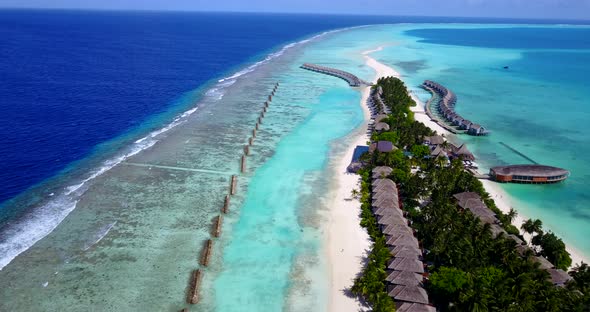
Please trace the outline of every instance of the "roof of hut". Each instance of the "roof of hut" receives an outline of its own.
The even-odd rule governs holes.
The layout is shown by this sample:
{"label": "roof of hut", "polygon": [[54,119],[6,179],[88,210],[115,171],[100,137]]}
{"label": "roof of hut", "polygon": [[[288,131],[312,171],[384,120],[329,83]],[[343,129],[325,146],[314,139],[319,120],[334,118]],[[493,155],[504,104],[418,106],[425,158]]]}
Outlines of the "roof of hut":
{"label": "roof of hut", "polygon": [[508,235],[508,237],[515,241],[518,244],[516,245],[521,245],[525,243],[517,236],[513,234],[509,234],[511,235]]}
{"label": "roof of hut", "polygon": [[[422,255],[420,251],[415,248],[410,247],[406,246],[400,246],[403,247],[409,247],[407,248],[398,250],[398,251],[394,253],[391,249],[390,253],[393,257],[400,258],[410,258],[419,259]],[[404,232],[399,232],[402,233]]]}
{"label": "roof of hut", "polygon": [[403,217],[403,213],[402,210],[398,209],[383,208],[379,208],[374,211],[374,214],[379,216],[392,215],[396,215],[402,217]]}
{"label": "roof of hut", "polygon": [[412,234],[413,233],[411,228],[406,224],[407,225],[392,225],[388,226],[383,229],[382,233],[387,235],[387,234],[391,235],[390,232],[396,232],[404,231],[410,234]]}
{"label": "roof of hut", "polygon": [[393,201],[397,201],[398,199],[398,194],[395,192],[382,191],[374,194],[373,195],[373,201],[388,200]]}
{"label": "roof of hut", "polygon": [[431,152],[430,155],[434,157],[440,156],[444,151],[443,150],[440,146],[437,145]]}
{"label": "roof of hut", "polygon": [[459,156],[463,156],[465,160],[474,160],[475,158],[472,153],[468,150],[465,144],[462,144],[455,152],[455,154]]}
{"label": "roof of hut", "polygon": [[396,309],[396,311],[401,312],[436,312],[436,308],[432,306],[426,304],[416,303],[411,303],[407,302],[405,303],[404,303]]}
{"label": "roof of hut", "polygon": [[533,258],[533,261],[540,264],[539,268],[547,270],[554,268],[554,266],[550,261],[545,258],[541,256],[537,256]]}
{"label": "roof of hut", "polygon": [[424,137],[424,141],[426,142],[430,142],[428,143],[434,145],[439,145],[444,143],[444,137],[443,137],[439,135],[435,135],[433,136],[428,136]]}
{"label": "roof of hut", "polygon": [[377,209],[384,208],[391,209],[395,209],[399,210],[399,204],[397,201],[377,200],[372,203],[372,207]]}
{"label": "roof of hut", "polygon": [[398,149],[395,147],[391,141],[379,141],[371,144],[369,150],[370,152],[374,152],[376,150],[380,152],[390,152]]}
{"label": "roof of hut", "polygon": [[471,123],[470,129],[478,130],[482,128],[482,126],[478,124],[474,123],[472,125]]}
{"label": "roof of hut", "polygon": [[533,250],[529,247],[525,245],[518,245],[515,247],[519,255],[523,256],[528,252],[526,251],[531,251]]}
{"label": "roof of hut", "polygon": [[380,114],[376,116],[375,115],[374,122],[377,123],[378,123],[382,121],[383,120],[388,118],[388,115],[384,114]]}
{"label": "roof of hut", "polygon": [[472,124],[472,123],[471,121],[467,119],[462,119],[464,120],[460,123],[463,125],[464,125],[468,126]]}
{"label": "roof of hut", "polygon": [[459,207],[470,210],[472,214],[481,219],[481,221],[488,223],[495,223],[497,219],[493,211],[488,208],[477,193],[471,192],[465,192],[461,193],[455,194],[453,196],[458,202]]}
{"label": "roof of hut", "polygon": [[418,240],[412,235],[410,234],[404,234],[406,235],[392,236],[387,236],[387,240],[386,244],[389,246],[408,246],[418,248],[419,246]]}
{"label": "roof of hut", "polygon": [[549,272],[551,281],[554,285],[561,286],[562,286],[568,281],[572,279],[572,278],[568,273],[563,270],[559,269],[548,269],[547,271]]}
{"label": "roof of hut", "polygon": [[[372,181],[372,185],[375,189],[375,187],[379,187],[385,185],[395,186],[396,185],[395,182],[390,179],[384,178],[377,178]],[[386,173],[387,175],[389,174],[394,170],[391,170],[391,172],[387,173],[387,170],[381,171],[377,171],[373,170],[373,175],[377,174]]]}
{"label": "roof of hut", "polygon": [[396,253],[401,252],[401,251],[410,249],[422,255],[422,251],[416,246],[397,246],[390,248],[390,250],[391,253]]}
{"label": "roof of hut", "polygon": [[492,235],[495,239],[497,237],[502,233],[506,233],[504,229],[500,226],[496,224],[492,224],[490,228]]}
{"label": "roof of hut", "polygon": [[380,122],[376,124],[375,123],[374,130],[379,131],[388,131],[390,130],[390,126],[386,123],[382,122]]}
{"label": "roof of hut", "polygon": [[391,225],[407,225],[408,223],[408,221],[406,219],[390,215],[388,216],[383,216],[378,218],[378,224],[386,226]]}
{"label": "roof of hut", "polygon": [[388,295],[393,298],[397,301],[402,301],[414,303],[419,303],[428,304],[428,296],[426,292],[422,287],[416,286],[406,286],[399,285],[395,286],[388,286]]}
{"label": "roof of hut", "polygon": [[419,260],[415,258],[405,258],[397,257],[390,261],[388,265],[388,269],[399,271],[404,271],[409,272],[420,273],[420,274],[424,273],[424,267],[423,263]]}
{"label": "roof of hut", "polygon": [[545,177],[565,175],[569,175],[569,171],[564,169],[550,166],[530,164],[523,165],[514,165],[493,167],[490,171],[494,172],[495,174],[506,175],[516,175],[538,177]]}
{"label": "roof of hut", "polygon": [[387,176],[392,173],[393,169],[389,167],[385,166],[378,166],[380,167],[375,167],[372,171],[373,178],[375,178],[376,174],[378,176],[377,178],[383,177]]}
{"label": "roof of hut", "polygon": [[386,279],[389,283],[396,285],[413,286],[417,286],[421,284],[423,280],[423,276],[417,273],[405,271],[400,271],[390,270]]}

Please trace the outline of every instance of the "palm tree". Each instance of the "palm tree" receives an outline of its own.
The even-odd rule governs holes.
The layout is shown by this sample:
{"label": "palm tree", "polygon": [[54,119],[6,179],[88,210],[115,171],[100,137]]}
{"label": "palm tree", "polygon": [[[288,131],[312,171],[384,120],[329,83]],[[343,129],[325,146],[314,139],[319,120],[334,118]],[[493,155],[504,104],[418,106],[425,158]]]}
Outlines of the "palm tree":
{"label": "palm tree", "polygon": [[516,210],[512,208],[510,208],[510,211],[506,215],[510,223],[515,219],[518,214]]}

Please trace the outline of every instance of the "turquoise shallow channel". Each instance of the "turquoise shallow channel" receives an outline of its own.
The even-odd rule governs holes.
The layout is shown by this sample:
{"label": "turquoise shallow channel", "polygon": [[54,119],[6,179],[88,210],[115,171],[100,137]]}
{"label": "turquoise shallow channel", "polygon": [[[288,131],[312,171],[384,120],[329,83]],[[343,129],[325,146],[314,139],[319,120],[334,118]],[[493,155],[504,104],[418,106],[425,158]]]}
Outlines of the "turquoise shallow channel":
{"label": "turquoise shallow channel", "polygon": [[[75,207],[54,231],[0,270],[0,311],[57,311],[74,310],[117,311],[177,311],[185,305],[190,272],[199,267],[199,252],[210,235],[211,225],[223,205],[232,174],[238,174],[238,188],[224,221],[221,237],[215,240],[210,265],[204,269],[199,302],[190,311],[326,311],[328,303],[328,272],[324,248],[325,217],[329,191],[335,187],[329,167],[364,121],[359,90],[336,78],[299,69],[305,61],[349,71],[370,82],[375,74],[366,64],[361,52],[383,47],[371,56],[399,71],[410,90],[425,100],[429,97],[418,87],[425,78],[441,82],[454,91],[459,99],[456,110],[494,131],[488,138],[457,137],[469,144],[484,171],[491,166],[525,161],[499,144],[503,142],[541,163],[563,167],[573,171],[570,179],[558,185],[503,185],[523,215],[542,219],[545,225],[586,256],[590,255],[590,198],[585,187],[590,181],[590,152],[583,127],[590,119],[587,97],[588,85],[578,81],[590,74],[589,47],[570,45],[562,49],[538,45],[511,45],[501,41],[503,31],[520,31],[525,38],[545,40],[528,34],[550,32],[558,28],[564,41],[590,40],[590,29],[582,27],[539,27],[480,25],[405,24],[361,27],[330,33],[291,47],[231,81],[221,81],[199,101],[196,111],[179,117],[167,131],[150,134],[140,143],[148,146],[72,192]],[[276,82],[281,82],[247,159],[247,172],[240,175],[240,157],[266,99]],[[454,33],[464,33],[464,37],[489,38],[483,42],[454,42]],[[547,63],[549,58],[567,55],[564,66],[557,68]]]}

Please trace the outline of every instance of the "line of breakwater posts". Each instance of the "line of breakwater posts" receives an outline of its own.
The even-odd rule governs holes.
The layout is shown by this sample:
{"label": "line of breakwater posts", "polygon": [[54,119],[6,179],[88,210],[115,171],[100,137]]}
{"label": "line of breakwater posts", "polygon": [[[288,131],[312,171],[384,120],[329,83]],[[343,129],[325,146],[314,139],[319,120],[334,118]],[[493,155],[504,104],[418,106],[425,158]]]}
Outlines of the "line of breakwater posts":
{"label": "line of breakwater posts", "polygon": [[518,155],[522,157],[530,162],[534,164],[538,164],[537,162],[532,159],[521,152],[503,142],[499,142],[499,144],[500,144],[507,148]]}
{"label": "line of breakwater posts", "polygon": [[[277,82],[268,96],[268,100],[264,102],[263,108],[252,131],[252,135],[248,140],[248,144],[244,146],[244,150],[240,162],[240,170],[242,174],[246,172],[246,159],[250,154],[250,147],[253,146],[254,142],[263,119],[268,111],[271,102],[280,84]],[[220,237],[222,229],[223,219],[223,214],[227,214],[229,210],[231,195],[235,195],[237,191],[237,176],[232,174],[230,185],[229,194],[225,196],[224,203],[221,210],[222,214],[219,215],[214,219],[212,227],[211,235],[216,238]],[[190,304],[195,304],[199,302],[199,290],[201,283],[203,272],[199,269],[192,271],[187,294],[187,302]],[[205,243],[201,252],[200,264],[206,267],[208,266],[211,259],[213,247],[213,239],[208,239]],[[189,312],[188,308],[183,308],[181,312]]]}

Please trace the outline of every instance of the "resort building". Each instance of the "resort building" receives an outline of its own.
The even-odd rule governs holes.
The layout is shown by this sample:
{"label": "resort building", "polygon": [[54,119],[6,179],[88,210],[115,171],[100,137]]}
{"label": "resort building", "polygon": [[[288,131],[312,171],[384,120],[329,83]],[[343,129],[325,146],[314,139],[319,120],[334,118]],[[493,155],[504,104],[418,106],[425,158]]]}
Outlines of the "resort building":
{"label": "resort building", "polygon": [[396,184],[391,180],[386,178],[394,169],[383,166],[374,168],[372,172],[372,210],[377,219],[381,232],[386,235],[386,243],[393,258],[388,264],[387,270],[388,295],[394,299],[398,311],[429,312],[434,312],[435,308],[429,305],[428,295],[423,287],[424,276],[427,276],[422,258],[422,253],[419,242],[404,215]]}
{"label": "resort building", "polygon": [[393,151],[398,149],[394,146],[392,142],[388,141],[377,141],[379,142],[374,142],[370,145],[369,150],[370,154],[376,151],[384,153],[392,152]]}
{"label": "resort building", "polygon": [[380,122],[376,124],[375,123],[374,130],[380,132],[384,131],[388,131],[390,130],[390,126],[386,123],[382,122]]}
{"label": "resort building", "polygon": [[554,183],[562,181],[568,178],[570,174],[570,172],[564,169],[549,166],[525,164],[526,165],[521,165],[499,166],[491,168],[489,174],[492,179],[498,182],[529,183]]}

